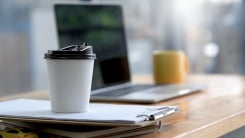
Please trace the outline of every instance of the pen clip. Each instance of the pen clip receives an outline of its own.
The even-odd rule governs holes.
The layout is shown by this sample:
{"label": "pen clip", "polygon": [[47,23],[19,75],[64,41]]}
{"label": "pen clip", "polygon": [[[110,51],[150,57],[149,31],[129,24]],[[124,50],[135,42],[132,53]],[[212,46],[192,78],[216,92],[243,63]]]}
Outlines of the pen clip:
{"label": "pen clip", "polygon": [[160,119],[166,116],[175,112],[177,112],[175,111],[179,109],[175,107],[160,107],[162,108],[155,109],[149,108],[146,112],[139,115],[137,115],[137,117],[141,117],[145,116],[146,117],[146,121],[152,121]]}

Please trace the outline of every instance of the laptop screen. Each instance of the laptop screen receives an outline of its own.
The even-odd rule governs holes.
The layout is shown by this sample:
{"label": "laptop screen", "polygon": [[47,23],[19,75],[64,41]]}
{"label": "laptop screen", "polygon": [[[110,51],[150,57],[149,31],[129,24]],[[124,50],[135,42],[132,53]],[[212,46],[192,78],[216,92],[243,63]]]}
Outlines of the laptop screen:
{"label": "laptop screen", "polygon": [[130,75],[128,61],[124,28],[122,10],[120,5],[94,5],[86,4],[88,5],[80,4],[82,5],[74,4],[56,4],[54,8],[57,31],[59,46],[61,48],[70,45],[80,45],[85,42],[93,46],[94,51],[98,57],[95,61],[93,74],[92,89],[96,89],[123,83],[130,81]]}

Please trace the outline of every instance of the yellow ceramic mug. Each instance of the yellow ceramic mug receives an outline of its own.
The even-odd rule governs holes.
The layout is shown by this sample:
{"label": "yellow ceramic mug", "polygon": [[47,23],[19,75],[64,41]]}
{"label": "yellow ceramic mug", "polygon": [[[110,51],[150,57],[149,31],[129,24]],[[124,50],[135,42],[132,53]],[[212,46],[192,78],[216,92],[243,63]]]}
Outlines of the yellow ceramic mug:
{"label": "yellow ceramic mug", "polygon": [[189,69],[189,64],[186,56],[183,51],[154,51],[153,56],[153,69],[154,79],[156,84],[171,83],[179,83],[184,82],[185,79],[188,71]]}

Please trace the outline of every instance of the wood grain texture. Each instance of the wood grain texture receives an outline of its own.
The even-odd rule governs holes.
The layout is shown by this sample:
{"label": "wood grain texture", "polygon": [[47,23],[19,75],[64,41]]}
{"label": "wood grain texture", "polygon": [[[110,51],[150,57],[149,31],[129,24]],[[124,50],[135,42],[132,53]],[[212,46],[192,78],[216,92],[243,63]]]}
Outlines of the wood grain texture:
{"label": "wood grain texture", "polygon": [[[245,125],[245,77],[236,75],[225,75],[222,74],[218,75],[191,75],[187,78],[186,82],[198,82],[206,84],[207,88],[202,92],[189,95],[173,99],[159,103],[153,105],[178,105],[181,107],[182,111],[163,120],[162,121],[164,125],[163,129],[159,133],[141,136],[139,137],[150,138],[163,138],[174,137],[178,138],[183,137],[193,138],[206,137],[218,137],[230,132]],[[45,90],[42,91],[32,92],[0,98],[0,101],[18,98],[27,98],[44,99],[48,99],[48,92]],[[142,75],[133,77],[133,81],[137,83],[153,83],[151,76],[146,75],[144,76]]]}

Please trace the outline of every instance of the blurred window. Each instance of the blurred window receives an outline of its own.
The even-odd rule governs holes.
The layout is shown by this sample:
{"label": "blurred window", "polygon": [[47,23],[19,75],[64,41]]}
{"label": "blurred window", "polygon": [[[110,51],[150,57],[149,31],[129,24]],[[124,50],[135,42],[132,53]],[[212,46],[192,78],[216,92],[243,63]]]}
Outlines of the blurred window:
{"label": "blurred window", "polygon": [[[245,63],[241,60],[245,58],[245,34],[245,17],[243,14],[245,11],[245,0],[195,0],[195,1],[181,0],[93,0],[99,2],[114,2],[123,4],[130,64],[130,66],[133,74],[142,74],[151,73],[152,59],[151,55],[153,50],[185,50],[191,63],[191,73],[220,73],[245,74]],[[0,96],[20,92],[42,89],[47,89],[48,85],[47,78],[46,64],[43,55],[46,50],[57,48],[57,44],[55,38],[55,30],[50,0],[0,0],[0,92]]]}

